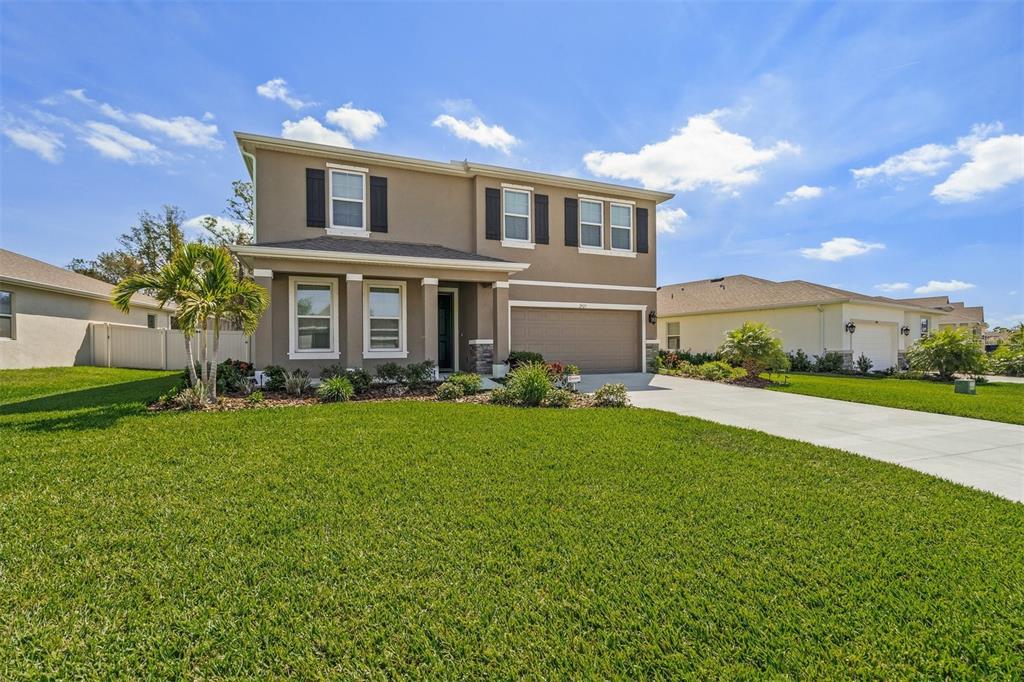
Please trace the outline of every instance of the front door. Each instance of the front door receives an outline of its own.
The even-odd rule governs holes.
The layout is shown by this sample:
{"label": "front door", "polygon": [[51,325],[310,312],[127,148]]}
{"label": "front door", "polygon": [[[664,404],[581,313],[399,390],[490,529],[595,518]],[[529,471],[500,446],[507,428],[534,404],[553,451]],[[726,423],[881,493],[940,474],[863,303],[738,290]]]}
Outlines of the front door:
{"label": "front door", "polygon": [[439,292],[438,297],[438,370],[443,371],[453,371],[456,340],[454,326],[454,294],[450,292]]}

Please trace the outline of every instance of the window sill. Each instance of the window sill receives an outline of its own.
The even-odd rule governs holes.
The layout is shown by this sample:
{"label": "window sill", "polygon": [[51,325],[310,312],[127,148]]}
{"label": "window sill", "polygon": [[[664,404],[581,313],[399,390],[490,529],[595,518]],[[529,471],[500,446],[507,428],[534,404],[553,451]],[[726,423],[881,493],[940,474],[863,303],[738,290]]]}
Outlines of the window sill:
{"label": "window sill", "polygon": [[325,230],[327,235],[332,236],[361,237],[370,237],[370,232],[369,231],[359,228],[327,227]]}
{"label": "window sill", "polygon": [[501,247],[511,248],[528,249],[532,250],[536,245],[532,242],[521,240],[510,240],[505,239],[501,240]]}
{"label": "window sill", "polygon": [[340,352],[305,352],[291,351],[287,354],[289,359],[294,360],[311,360],[340,359]]}
{"label": "window sill", "polygon": [[363,359],[403,359],[408,357],[409,353],[406,351],[396,350],[398,351],[363,351]]}
{"label": "window sill", "polygon": [[633,251],[621,250],[611,250],[600,248],[578,246],[578,252],[582,254],[609,256],[632,258],[636,258],[637,254]]}

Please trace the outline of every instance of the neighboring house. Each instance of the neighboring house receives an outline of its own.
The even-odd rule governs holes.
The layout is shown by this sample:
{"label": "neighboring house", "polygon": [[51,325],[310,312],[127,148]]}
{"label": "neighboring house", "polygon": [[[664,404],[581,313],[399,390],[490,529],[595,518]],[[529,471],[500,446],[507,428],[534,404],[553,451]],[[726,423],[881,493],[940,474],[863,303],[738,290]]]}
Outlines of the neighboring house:
{"label": "neighboring house", "polygon": [[144,327],[167,328],[169,312],[160,309],[157,300],[139,294],[132,298],[132,308],[128,314],[121,313],[111,304],[111,284],[0,248],[0,368],[6,369],[91,364],[93,359],[89,336],[89,325],[93,322],[107,322]]}
{"label": "neighboring house", "polygon": [[382,363],[434,361],[442,371],[464,370],[501,376],[510,350],[538,351],[548,360],[576,363],[586,372],[642,371],[656,346],[653,316],[656,300],[655,208],[671,194],[467,162],[437,162],[236,132],[236,138],[255,188],[255,235],[252,245],[232,247],[270,294],[271,303],[253,339],[256,366],[273,364],[306,369],[315,377],[325,365],[374,368]]}
{"label": "neighboring house", "polygon": [[748,321],[763,322],[777,331],[786,351],[801,349],[811,356],[830,351],[841,353],[848,368],[862,353],[872,360],[874,370],[903,365],[903,351],[946,314],[937,310],[884,297],[866,295],[799,280],[776,282],[745,275],[734,276],[662,286],[658,291],[658,337],[663,348],[713,352],[724,342],[726,332]]}
{"label": "neighboring house", "polygon": [[927,297],[898,299],[906,303],[934,309],[946,313],[938,322],[938,328],[967,328],[980,343],[988,326],[984,319],[984,306],[976,306],[968,307],[962,302],[951,302],[948,296],[937,296],[935,297]]}

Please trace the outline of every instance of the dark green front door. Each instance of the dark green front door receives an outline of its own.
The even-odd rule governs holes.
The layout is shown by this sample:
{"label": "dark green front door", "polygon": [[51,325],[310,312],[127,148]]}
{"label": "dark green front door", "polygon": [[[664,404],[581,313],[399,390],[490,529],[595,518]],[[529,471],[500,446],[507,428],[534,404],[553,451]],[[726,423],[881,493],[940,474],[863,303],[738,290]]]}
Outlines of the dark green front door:
{"label": "dark green front door", "polygon": [[452,371],[454,367],[454,358],[456,341],[454,337],[454,296],[452,292],[439,292],[438,297],[438,369],[442,371]]}

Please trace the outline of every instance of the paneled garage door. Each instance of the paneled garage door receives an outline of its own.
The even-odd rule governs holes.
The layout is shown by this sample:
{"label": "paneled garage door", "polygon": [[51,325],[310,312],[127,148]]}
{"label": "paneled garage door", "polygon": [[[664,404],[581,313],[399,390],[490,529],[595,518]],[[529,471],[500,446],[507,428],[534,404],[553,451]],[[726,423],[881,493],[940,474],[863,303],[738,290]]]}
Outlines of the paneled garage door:
{"label": "paneled garage door", "polygon": [[577,364],[584,373],[630,372],[641,371],[641,344],[640,313],[634,310],[613,310],[542,308],[516,307],[511,308],[511,349],[540,352],[546,360]]}
{"label": "paneled garage door", "polygon": [[872,360],[872,370],[884,370],[896,364],[897,328],[895,324],[882,324],[866,322],[857,322],[855,331],[853,335],[853,358],[854,364],[862,353]]}

